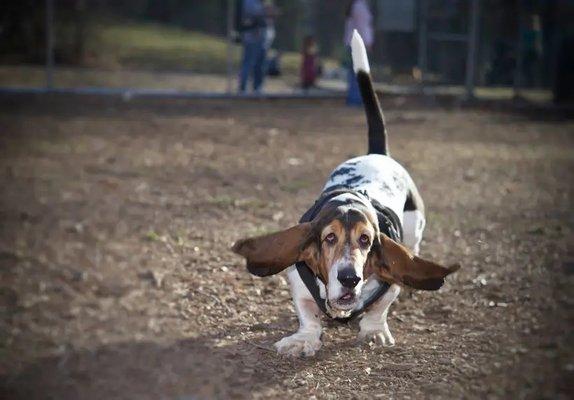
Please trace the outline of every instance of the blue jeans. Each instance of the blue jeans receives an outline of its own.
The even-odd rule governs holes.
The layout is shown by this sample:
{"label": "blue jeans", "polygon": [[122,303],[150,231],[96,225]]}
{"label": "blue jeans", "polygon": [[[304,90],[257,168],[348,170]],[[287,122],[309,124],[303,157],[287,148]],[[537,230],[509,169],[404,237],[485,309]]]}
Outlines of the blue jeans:
{"label": "blue jeans", "polygon": [[245,92],[248,79],[251,74],[253,75],[253,90],[258,91],[261,89],[265,74],[265,65],[266,51],[263,40],[258,40],[254,41],[243,41],[243,53],[242,62],[239,79],[239,92]]}
{"label": "blue jeans", "polygon": [[362,100],[360,91],[356,75],[351,66],[347,71],[348,90],[346,100],[347,105],[362,106]]}

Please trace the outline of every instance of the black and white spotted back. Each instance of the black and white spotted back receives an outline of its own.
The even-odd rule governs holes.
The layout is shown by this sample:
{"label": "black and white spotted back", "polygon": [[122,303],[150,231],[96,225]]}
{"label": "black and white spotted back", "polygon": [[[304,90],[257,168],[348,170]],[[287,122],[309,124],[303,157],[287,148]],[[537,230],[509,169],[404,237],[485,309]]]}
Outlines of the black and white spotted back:
{"label": "black and white spotted back", "polygon": [[402,220],[403,212],[409,189],[413,184],[412,180],[407,171],[397,162],[388,156],[376,154],[370,154],[350,159],[339,165],[331,174],[323,190],[323,192],[338,188],[347,188],[355,190],[362,190],[366,191],[369,197],[375,199],[383,205],[390,208]]}

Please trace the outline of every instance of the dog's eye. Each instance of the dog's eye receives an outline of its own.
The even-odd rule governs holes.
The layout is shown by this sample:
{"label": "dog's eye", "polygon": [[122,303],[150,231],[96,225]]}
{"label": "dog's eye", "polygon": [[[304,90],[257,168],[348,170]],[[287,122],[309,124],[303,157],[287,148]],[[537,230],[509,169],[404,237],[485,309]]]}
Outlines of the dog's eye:
{"label": "dog's eye", "polygon": [[335,234],[333,233],[329,233],[325,238],[324,240],[329,244],[333,245],[334,244],[337,242],[337,238]]}
{"label": "dog's eye", "polygon": [[363,234],[359,237],[359,241],[360,245],[364,247],[368,247],[370,244],[370,239],[368,235],[364,234]]}

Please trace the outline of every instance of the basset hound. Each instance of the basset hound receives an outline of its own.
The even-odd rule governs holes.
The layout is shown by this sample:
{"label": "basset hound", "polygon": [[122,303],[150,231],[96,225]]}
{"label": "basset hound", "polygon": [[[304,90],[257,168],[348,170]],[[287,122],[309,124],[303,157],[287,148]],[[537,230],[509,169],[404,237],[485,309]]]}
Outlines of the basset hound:
{"label": "basset hound", "polygon": [[332,172],[319,199],[303,216],[299,224],[279,232],[237,241],[231,249],[246,259],[248,271],[258,276],[273,275],[287,269],[294,303],[300,325],[297,332],[277,342],[275,346],[279,353],[294,356],[313,356],[321,346],[321,314],[344,320],[356,316],[360,317],[359,339],[372,340],[384,346],[393,346],[395,342],[387,323],[387,311],[399,294],[402,285],[424,290],[437,290],[443,285],[445,277],[459,269],[459,264],[448,267],[418,257],[420,243],[425,225],[424,204],[414,183],[406,170],[388,154],[386,131],[382,111],[372,83],[366,50],[359,34],[354,31],[351,44],[352,59],[367,116],[369,148],[368,154],[345,161]]}

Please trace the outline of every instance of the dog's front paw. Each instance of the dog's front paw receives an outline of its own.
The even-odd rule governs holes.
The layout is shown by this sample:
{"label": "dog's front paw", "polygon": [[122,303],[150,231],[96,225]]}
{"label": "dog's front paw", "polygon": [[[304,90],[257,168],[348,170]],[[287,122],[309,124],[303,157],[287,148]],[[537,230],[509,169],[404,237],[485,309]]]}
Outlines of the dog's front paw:
{"label": "dog's front paw", "polygon": [[275,343],[275,347],[280,355],[281,354],[296,357],[302,356],[307,357],[313,356],[320,349],[321,345],[320,339],[316,334],[302,333],[298,332],[290,336],[286,337]]}
{"label": "dog's front paw", "polygon": [[364,341],[368,342],[372,341],[376,344],[385,347],[393,347],[395,344],[395,340],[390,332],[387,327],[387,329],[365,330],[361,330],[358,337],[360,341]]}

